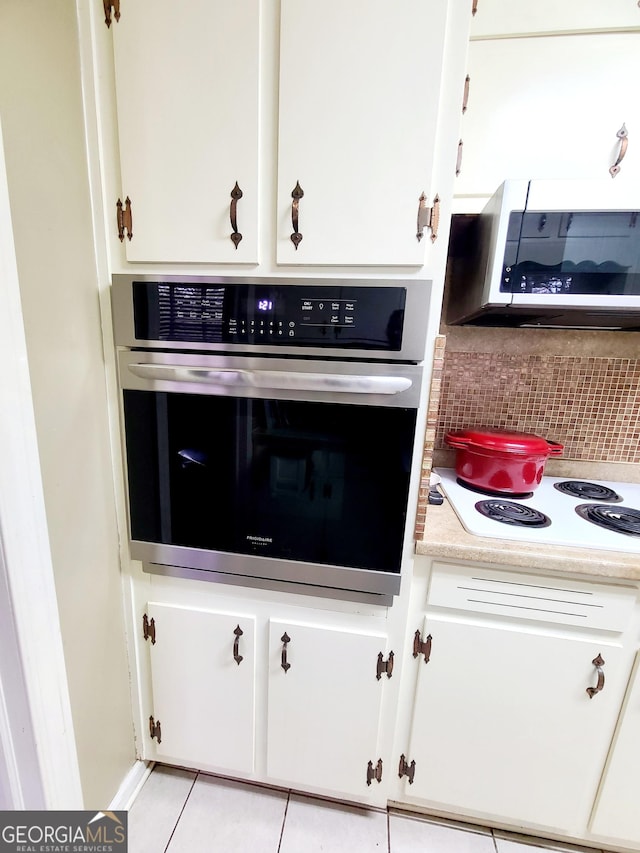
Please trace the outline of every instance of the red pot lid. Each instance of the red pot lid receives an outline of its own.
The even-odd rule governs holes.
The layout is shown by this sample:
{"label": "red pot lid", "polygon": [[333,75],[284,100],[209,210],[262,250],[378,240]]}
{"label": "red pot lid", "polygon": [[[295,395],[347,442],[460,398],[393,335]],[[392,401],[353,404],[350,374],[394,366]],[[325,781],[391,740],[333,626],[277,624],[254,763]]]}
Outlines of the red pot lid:
{"label": "red pot lid", "polygon": [[450,431],[445,436],[445,441],[453,447],[473,447],[517,454],[543,454],[547,455],[551,452],[557,453],[562,450],[562,446],[534,434],[503,430],[478,428]]}

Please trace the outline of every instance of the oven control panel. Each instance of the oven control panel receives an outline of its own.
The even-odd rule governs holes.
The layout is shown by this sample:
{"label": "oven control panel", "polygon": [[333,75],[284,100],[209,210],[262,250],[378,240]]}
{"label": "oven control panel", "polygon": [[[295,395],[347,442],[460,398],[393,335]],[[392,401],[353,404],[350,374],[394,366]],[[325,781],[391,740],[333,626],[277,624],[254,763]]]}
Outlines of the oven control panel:
{"label": "oven control panel", "polygon": [[205,282],[189,282],[134,280],[132,284],[135,339],[142,341],[173,342],[184,344],[228,344],[302,346],[368,349],[383,351],[401,351],[406,299],[406,289],[400,286],[352,286],[341,284],[296,284]]}

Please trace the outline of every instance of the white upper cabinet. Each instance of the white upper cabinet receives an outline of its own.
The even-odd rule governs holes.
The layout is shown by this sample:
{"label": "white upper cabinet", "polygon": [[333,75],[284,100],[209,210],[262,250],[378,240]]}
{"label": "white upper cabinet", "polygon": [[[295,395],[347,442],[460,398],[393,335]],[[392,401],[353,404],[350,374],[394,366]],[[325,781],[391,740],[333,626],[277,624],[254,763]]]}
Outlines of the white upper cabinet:
{"label": "white upper cabinet", "polygon": [[[118,23],[112,25],[115,56],[116,93],[123,205],[130,198],[133,223],[133,240],[126,239],[126,260],[140,262],[199,262],[256,263],[258,259],[258,124],[260,0],[237,0],[227,3],[197,0],[182,5],[168,0],[138,0],[126,4]],[[236,247],[231,238],[231,194],[237,182],[243,196],[236,202],[237,232],[243,236]]]}
{"label": "white upper cabinet", "polygon": [[[430,205],[437,190],[431,183],[440,95],[447,12],[446,0],[286,0],[282,0],[280,58],[277,226],[277,264],[423,265],[430,234],[425,228],[425,239],[418,241],[416,226],[420,195],[424,192]],[[297,249],[292,240],[292,193],[298,183],[304,194],[298,201],[298,232],[301,236]]]}
{"label": "white upper cabinet", "polygon": [[[452,185],[441,164],[447,161],[437,144],[455,148],[442,128],[452,123],[441,102],[445,70],[451,109],[459,116],[458,90],[448,76],[464,55],[458,48],[466,41],[471,5],[464,16],[445,0],[281,0],[280,5],[262,4],[260,0],[194,0],[182,5],[163,0],[138,0],[123,7],[120,21],[112,23],[121,184],[116,189],[125,210],[130,199],[133,239],[123,229],[127,262],[257,264],[422,266],[432,240],[428,223],[418,238],[418,210],[431,208],[438,192],[448,201]],[[439,170],[445,187],[433,186],[434,168]],[[460,66],[460,98],[465,72]],[[452,149],[450,180],[456,151]],[[291,197],[299,185],[299,199]]]}
{"label": "white upper cabinet", "polygon": [[559,0],[487,0],[477,0],[477,12],[472,21],[471,30],[472,37],[484,37],[561,32],[577,32],[589,30],[608,30],[633,27],[640,28],[640,10],[636,0]]}
{"label": "white upper cabinet", "polygon": [[[637,82],[640,78],[640,32],[627,33],[488,40],[471,42],[469,53],[470,96],[467,111],[462,120],[464,156],[455,191],[457,195],[490,196],[506,178],[544,178],[609,179],[609,170],[621,153],[625,154],[615,181],[637,183],[640,178],[640,102],[637,96]],[[626,153],[617,134],[624,126],[627,132]]]}

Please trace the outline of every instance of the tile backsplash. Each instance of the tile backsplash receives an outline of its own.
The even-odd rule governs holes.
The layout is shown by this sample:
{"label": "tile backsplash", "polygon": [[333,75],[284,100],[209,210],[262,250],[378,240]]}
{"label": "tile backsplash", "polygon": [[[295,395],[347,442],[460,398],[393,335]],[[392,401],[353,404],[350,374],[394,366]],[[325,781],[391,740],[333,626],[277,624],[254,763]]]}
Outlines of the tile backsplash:
{"label": "tile backsplash", "polygon": [[449,430],[480,426],[530,432],[563,443],[565,459],[634,463],[640,463],[640,358],[573,356],[550,354],[451,351],[447,349],[444,361],[438,423],[434,450],[447,449],[443,436]]}
{"label": "tile backsplash", "polygon": [[[580,469],[570,470],[570,466],[596,465],[600,470],[587,476],[603,479],[640,481],[640,356],[640,333],[634,333],[485,329],[443,326],[437,339],[438,371],[430,390],[429,407],[430,419],[426,432],[414,538],[423,539],[427,520],[429,475],[433,466],[454,467],[456,453],[445,444],[444,437],[449,430],[473,427],[503,428],[534,433],[562,443],[565,447],[562,456],[548,462],[556,476],[581,476]],[[610,463],[624,463],[625,473],[611,470]]]}

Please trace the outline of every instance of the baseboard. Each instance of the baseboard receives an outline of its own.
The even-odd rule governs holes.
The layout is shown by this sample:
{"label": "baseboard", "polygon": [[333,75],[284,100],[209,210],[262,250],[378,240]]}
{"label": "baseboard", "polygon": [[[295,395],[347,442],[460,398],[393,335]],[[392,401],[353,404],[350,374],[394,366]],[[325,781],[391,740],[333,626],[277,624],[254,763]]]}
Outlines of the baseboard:
{"label": "baseboard", "polygon": [[131,808],[140,790],[146,781],[152,770],[155,763],[138,760],[134,764],[124,778],[117,792],[109,806],[109,810],[115,811],[120,810],[127,810]]}

